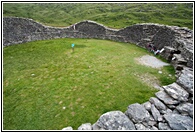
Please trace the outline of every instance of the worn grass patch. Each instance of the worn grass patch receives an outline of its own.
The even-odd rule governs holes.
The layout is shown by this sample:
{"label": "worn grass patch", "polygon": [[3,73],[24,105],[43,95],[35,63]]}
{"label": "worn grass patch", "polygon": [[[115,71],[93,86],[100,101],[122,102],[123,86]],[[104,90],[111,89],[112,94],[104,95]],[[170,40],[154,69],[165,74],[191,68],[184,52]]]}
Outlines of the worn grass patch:
{"label": "worn grass patch", "polygon": [[[119,110],[123,112],[126,111],[128,105],[138,102],[139,103],[143,103],[153,96],[157,90],[141,81],[136,75],[150,74],[160,79],[160,83],[164,78],[164,82],[171,83],[175,80],[174,72],[171,66],[161,69],[164,74],[158,74],[158,69],[150,68],[136,63],[134,58],[149,54],[146,50],[131,44],[103,40],[87,39],[54,39],[56,40],[37,41],[3,48],[3,129],[6,130],[59,130],[70,125],[75,129],[83,123],[95,123],[100,116],[102,114],[108,111]],[[72,52],[71,47],[71,43],[75,43],[75,51]],[[169,73],[173,76],[168,77]]]}

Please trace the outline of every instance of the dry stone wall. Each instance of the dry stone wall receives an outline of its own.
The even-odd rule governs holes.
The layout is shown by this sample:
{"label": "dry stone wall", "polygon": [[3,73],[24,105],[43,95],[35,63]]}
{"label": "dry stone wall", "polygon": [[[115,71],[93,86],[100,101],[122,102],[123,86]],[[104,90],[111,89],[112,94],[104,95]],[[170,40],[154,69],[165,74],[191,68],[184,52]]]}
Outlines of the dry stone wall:
{"label": "dry stone wall", "polygon": [[[123,42],[134,43],[142,47],[146,48],[148,43],[153,44],[157,49],[161,49],[165,47],[169,47],[174,49],[174,51],[179,51],[183,59],[187,61],[187,67],[193,67],[193,50],[192,31],[186,28],[182,28],[174,26],[169,26],[147,23],[149,24],[138,24],[131,26],[118,30],[108,28],[102,25],[92,21],[83,21],[70,26],[65,28],[60,28],[45,26],[41,24],[30,19],[21,18],[13,17],[3,17],[3,45],[6,46],[28,42],[32,41],[59,38],[92,38],[105,39]],[[167,56],[170,54],[175,54],[173,53],[164,53],[162,56],[169,60],[171,60],[165,56]]]}
{"label": "dry stone wall", "polygon": [[[118,30],[109,28],[92,21],[84,21],[77,23],[65,28],[60,28],[45,26],[30,19],[11,17],[3,17],[3,46],[6,46],[23,43],[32,41],[59,38],[92,38],[105,39],[123,42],[134,43],[141,47],[146,48],[149,43],[153,45],[158,49],[164,49],[160,56],[162,56],[173,64],[176,70],[177,81],[174,83],[167,86],[163,86],[161,91],[155,93],[156,97],[152,97],[145,103],[141,104],[137,103],[129,105],[126,112],[116,111],[108,112],[104,114],[93,124],[89,123],[83,124],[77,130],[193,130],[193,83],[193,31],[186,28],[147,23],[149,24],[138,24]],[[62,130],[72,130],[72,127],[67,127]]]}

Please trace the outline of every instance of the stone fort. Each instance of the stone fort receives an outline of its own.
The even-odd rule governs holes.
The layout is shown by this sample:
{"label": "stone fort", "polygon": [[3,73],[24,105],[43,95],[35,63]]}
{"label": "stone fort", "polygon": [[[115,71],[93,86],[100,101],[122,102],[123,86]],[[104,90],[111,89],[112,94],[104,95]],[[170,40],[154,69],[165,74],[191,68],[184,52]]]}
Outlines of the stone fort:
{"label": "stone fort", "polygon": [[[129,105],[126,112],[116,111],[111,111],[104,114],[94,124],[88,123],[82,124],[77,130],[194,130],[193,121],[193,56],[193,31],[184,27],[171,26],[149,23],[137,24],[120,29],[112,29],[92,21],[87,20],[76,23],[68,27],[62,28],[52,27],[43,25],[30,19],[14,17],[3,17],[3,47],[38,40],[45,40],[59,38],[91,38],[112,40],[120,42],[133,43],[141,47],[146,48],[149,43],[154,45],[158,49],[163,49],[161,55],[173,65],[176,71],[177,81],[167,86],[162,86],[162,90],[154,94],[157,97],[152,97],[146,102],[142,104],[137,103]],[[72,127],[66,127],[61,130],[72,130]]]}

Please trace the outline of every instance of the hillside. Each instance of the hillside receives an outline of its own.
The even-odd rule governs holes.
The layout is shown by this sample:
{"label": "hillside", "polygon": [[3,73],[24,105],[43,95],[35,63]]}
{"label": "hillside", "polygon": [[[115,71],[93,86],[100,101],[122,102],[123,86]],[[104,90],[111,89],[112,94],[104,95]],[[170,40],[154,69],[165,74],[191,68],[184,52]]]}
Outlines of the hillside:
{"label": "hillside", "polygon": [[94,3],[35,3],[13,3],[3,3],[3,16],[10,16],[30,18],[34,20],[42,23],[46,25],[62,27],[68,26],[74,23],[84,20],[92,20],[105,25],[109,27],[116,28],[121,28],[132,25],[138,23],[156,23],[169,25],[173,25],[183,27],[187,27],[191,29],[193,28],[193,3]]}

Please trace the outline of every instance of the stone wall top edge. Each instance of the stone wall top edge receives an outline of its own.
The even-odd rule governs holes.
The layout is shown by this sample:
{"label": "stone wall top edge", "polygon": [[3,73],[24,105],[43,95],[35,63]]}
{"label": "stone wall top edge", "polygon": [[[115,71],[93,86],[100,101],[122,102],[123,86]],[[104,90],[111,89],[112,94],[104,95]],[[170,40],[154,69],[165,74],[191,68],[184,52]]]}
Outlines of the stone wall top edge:
{"label": "stone wall top edge", "polygon": [[155,26],[163,28],[166,28],[171,30],[175,32],[177,32],[179,30],[184,30],[184,31],[192,33],[192,30],[187,27],[183,27],[173,26],[167,25],[156,23],[139,23],[132,25],[124,27],[125,28],[119,29],[121,30],[125,30],[123,29],[129,28],[135,26]]}
{"label": "stone wall top edge", "polygon": [[107,30],[119,31],[121,29],[116,29],[110,28],[106,26],[95,21],[89,20],[83,20],[74,24],[76,25],[82,23],[88,22],[89,23],[97,24],[99,26],[103,27]]}
{"label": "stone wall top edge", "polygon": [[[191,32],[193,31],[187,28],[188,27],[184,27],[172,26],[166,25],[155,23],[140,23],[124,27],[125,28],[118,29],[110,28],[106,26],[104,26],[104,25],[91,20],[83,20],[74,24],[76,25],[80,23],[84,23],[87,22],[91,23],[96,24],[103,27],[108,30],[118,31],[121,30],[131,27],[136,26],[142,26],[146,25],[151,26],[155,26],[164,27],[168,28],[172,30],[185,30]],[[65,27],[61,27],[47,26],[30,18],[18,17],[9,17],[7,16],[2,18],[11,18],[16,19],[14,18],[20,19],[29,20],[36,23],[40,24],[45,27],[47,28],[58,29],[68,29],[72,27],[73,25],[73,24],[69,26]]]}
{"label": "stone wall top edge", "polygon": [[68,29],[72,26],[65,27],[61,27],[49,26],[45,25],[42,23],[36,21],[30,18],[18,17],[9,17],[7,16],[2,18],[16,19],[20,19],[33,22],[34,23],[36,23],[43,26],[43,27],[53,29]]}

